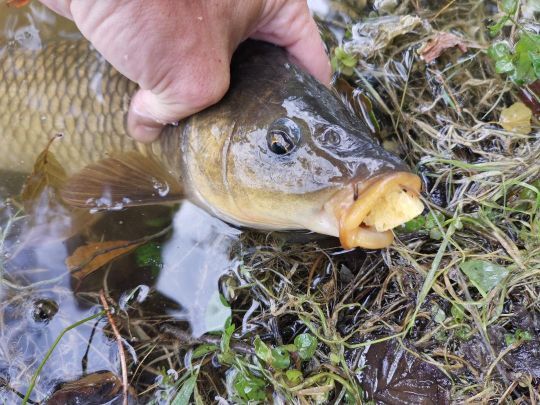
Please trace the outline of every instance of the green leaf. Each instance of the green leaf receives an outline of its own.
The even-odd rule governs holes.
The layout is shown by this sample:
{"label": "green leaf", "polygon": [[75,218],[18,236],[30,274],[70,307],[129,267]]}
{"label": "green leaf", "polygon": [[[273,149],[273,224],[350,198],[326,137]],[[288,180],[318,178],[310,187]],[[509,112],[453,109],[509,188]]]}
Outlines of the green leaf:
{"label": "green leaf", "polygon": [[517,340],[514,334],[505,334],[505,342],[507,346],[509,346],[516,342]]}
{"label": "green leaf", "polygon": [[508,20],[509,22],[509,17],[506,15],[497,22],[496,24],[489,26],[490,35],[493,36],[495,36],[499,34],[506,23]]}
{"label": "green leaf", "polygon": [[256,355],[268,365],[272,367],[277,370],[285,369],[289,367],[290,363],[290,357],[288,351],[283,347],[271,348],[262,341],[258,335],[254,342],[255,351]]}
{"label": "green leaf", "polygon": [[419,216],[407,222],[401,226],[401,230],[407,233],[416,232],[421,230],[425,228],[426,222],[426,217],[424,216]]}
{"label": "green leaf", "polygon": [[278,347],[271,350],[272,359],[271,360],[271,365],[274,369],[279,370],[287,369],[290,365],[290,355],[283,347]]}
{"label": "green leaf", "polygon": [[443,239],[443,235],[441,231],[437,228],[433,228],[431,229],[430,230],[429,235],[432,240],[441,240]]}
{"label": "green leaf", "polygon": [[457,338],[461,340],[465,341],[469,340],[471,332],[470,328],[467,324],[464,325],[457,329],[455,333]]}
{"label": "green leaf", "polygon": [[330,353],[329,359],[332,364],[336,365],[340,363],[341,361],[339,360],[341,360],[339,355],[335,353]]}
{"label": "green leaf", "polygon": [[454,319],[457,322],[461,322],[459,321],[463,320],[465,315],[463,306],[457,304],[453,304],[451,308],[451,314]]}
{"label": "green leaf", "polygon": [[496,72],[500,74],[505,73],[513,72],[515,69],[514,63],[510,57],[502,59],[501,59],[496,62],[495,66]]}
{"label": "green leaf", "polygon": [[284,373],[288,381],[295,385],[299,384],[303,379],[303,375],[301,371],[294,369],[290,369],[292,370],[288,370]]}
{"label": "green leaf", "polygon": [[529,188],[524,186],[520,192],[519,197],[522,200],[531,200],[536,201],[537,197],[540,192],[540,180],[536,180],[529,184]]}
{"label": "green leaf", "polygon": [[265,390],[266,384],[264,380],[260,378],[247,374],[243,374],[239,373],[236,378],[233,385],[236,392],[240,398],[246,401],[263,401],[266,399],[266,395]]}
{"label": "green leaf", "polygon": [[298,348],[298,353],[302,360],[308,360],[312,358],[317,348],[318,341],[314,336],[310,334],[305,333],[297,336],[294,341],[295,346]]}
{"label": "green leaf", "polygon": [[504,42],[505,41],[501,41],[495,43],[488,48],[488,56],[495,61],[497,61],[501,59],[511,57],[511,51],[509,46],[508,43]]}
{"label": "green leaf", "polygon": [[469,279],[482,295],[486,295],[502,281],[510,272],[504,267],[487,261],[479,260],[464,261],[460,266],[460,269],[467,275]]}
{"label": "green leaf", "polygon": [[353,68],[357,65],[358,61],[356,55],[347,53],[342,47],[337,47],[339,48],[335,48],[333,57],[331,59],[332,68],[335,70],[340,72],[345,75],[351,75],[353,72]]}
{"label": "green leaf", "polygon": [[232,335],[234,332],[235,328],[234,324],[229,324],[224,330],[221,338],[220,347],[221,353],[220,357],[220,361],[226,363],[230,363],[233,359],[233,355],[230,350],[230,342]]}
{"label": "green leaf", "polygon": [[528,331],[518,329],[516,332],[516,336],[519,340],[524,341],[529,341],[533,340],[533,338],[532,334]]}
{"label": "green leaf", "polygon": [[289,344],[285,345],[279,346],[283,349],[289,352],[297,352],[297,347],[293,344]]}
{"label": "green leaf", "polygon": [[528,55],[522,53],[517,55],[517,58],[514,63],[515,69],[510,76],[511,80],[521,86],[530,83],[534,81],[535,77],[531,61]]}
{"label": "green leaf", "polygon": [[150,267],[153,272],[158,272],[162,269],[161,246],[158,242],[151,242],[139,247],[135,252],[135,259],[137,266],[142,267]]}
{"label": "green leaf", "polygon": [[254,343],[255,350],[255,354],[262,360],[266,363],[269,364],[271,363],[272,357],[271,349],[261,340],[259,336],[256,336]]}
{"label": "green leaf", "polygon": [[213,344],[203,344],[201,345],[200,345],[194,349],[192,355],[192,359],[196,359],[202,357],[207,354],[215,351],[218,350],[218,346],[217,346]]}
{"label": "green leaf", "polygon": [[446,317],[446,315],[443,309],[441,309],[438,305],[434,305],[432,309],[432,313],[433,319],[436,323],[441,324],[445,321]]}
{"label": "green leaf", "polygon": [[524,53],[533,52],[538,53],[540,48],[540,34],[534,34],[526,31],[522,31],[519,41],[515,44],[515,53]]}
{"label": "green leaf", "polygon": [[520,330],[522,329],[517,329],[514,334],[505,334],[505,342],[507,346],[509,346],[515,343],[520,342],[527,341],[531,341],[533,338],[532,334],[528,331]]}
{"label": "green leaf", "polygon": [[538,60],[540,56],[540,35],[527,32],[522,32],[519,40],[515,46],[515,51],[516,57],[514,61],[515,70],[511,77],[512,80],[518,84],[526,84],[534,82],[538,78],[537,73]]}
{"label": "green leaf", "polygon": [[529,52],[529,57],[531,61],[533,69],[534,74],[536,77],[536,79],[540,79],[540,53],[537,53]]}
{"label": "green leaf", "polygon": [[171,405],[188,405],[196,384],[198,374],[194,374],[185,381],[178,392],[174,398],[171,402]]}

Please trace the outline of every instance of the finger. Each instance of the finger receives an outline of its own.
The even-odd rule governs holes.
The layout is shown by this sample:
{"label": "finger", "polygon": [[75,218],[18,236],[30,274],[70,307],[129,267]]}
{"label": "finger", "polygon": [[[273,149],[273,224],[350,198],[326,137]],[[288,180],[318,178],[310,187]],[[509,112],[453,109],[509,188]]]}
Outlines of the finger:
{"label": "finger", "polygon": [[66,18],[73,20],[72,14],[70,10],[70,6],[71,0],[40,0],[40,2],[50,9]]}
{"label": "finger", "polygon": [[166,124],[172,123],[192,114],[195,112],[193,108],[180,102],[172,103],[167,102],[149,90],[139,90],[132,99],[128,115],[128,131],[132,137],[141,142],[151,142],[157,139]]}
{"label": "finger", "polygon": [[312,17],[305,1],[296,0],[281,3],[281,7],[268,10],[268,16],[263,17],[264,25],[257,28],[251,36],[254,38],[264,40],[286,48],[289,53],[296,59],[299,64],[324,84],[329,86],[331,81],[331,66],[316,24]]}
{"label": "finger", "polygon": [[158,138],[165,125],[177,122],[218,102],[226,92],[229,86],[229,72],[226,70],[215,76],[213,80],[204,84],[194,82],[190,83],[186,82],[179,86],[169,87],[164,91],[171,96],[158,95],[149,90],[140,90],[136,93],[131,102],[127,120],[128,132],[132,137],[141,142],[152,142]]}
{"label": "finger", "polygon": [[310,20],[304,30],[299,32],[297,40],[286,47],[287,51],[309,72],[322,83],[328,86],[330,85],[332,72],[329,59],[325,51],[325,47],[319,33],[318,29],[314,21],[310,16]]}

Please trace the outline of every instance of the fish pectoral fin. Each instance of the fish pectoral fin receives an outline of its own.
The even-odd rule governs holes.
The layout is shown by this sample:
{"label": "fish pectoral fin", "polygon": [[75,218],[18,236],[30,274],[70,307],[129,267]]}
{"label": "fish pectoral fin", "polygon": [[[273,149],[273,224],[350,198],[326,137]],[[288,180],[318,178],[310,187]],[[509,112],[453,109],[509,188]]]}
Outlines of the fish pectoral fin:
{"label": "fish pectoral fin", "polygon": [[71,206],[101,210],[115,210],[129,207],[177,202],[183,198],[183,188],[179,180],[158,162],[137,152],[129,152],[111,156],[88,166],[69,178],[60,191],[63,201]]}

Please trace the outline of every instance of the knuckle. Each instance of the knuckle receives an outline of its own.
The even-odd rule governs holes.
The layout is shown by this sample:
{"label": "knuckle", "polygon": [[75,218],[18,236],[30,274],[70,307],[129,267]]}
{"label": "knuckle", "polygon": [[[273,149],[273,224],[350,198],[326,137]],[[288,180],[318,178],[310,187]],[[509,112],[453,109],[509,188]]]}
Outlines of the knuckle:
{"label": "knuckle", "polygon": [[200,104],[203,108],[214,104],[220,101],[227,91],[229,86],[229,73],[228,72],[218,75],[208,75],[200,86],[199,91],[194,95]]}
{"label": "knuckle", "polygon": [[217,72],[210,69],[200,69],[197,73],[189,75],[188,79],[181,82],[174,91],[176,92],[175,98],[184,104],[188,104],[195,110],[201,110],[220,101],[227,91],[229,86],[230,76],[227,65],[227,70]]}

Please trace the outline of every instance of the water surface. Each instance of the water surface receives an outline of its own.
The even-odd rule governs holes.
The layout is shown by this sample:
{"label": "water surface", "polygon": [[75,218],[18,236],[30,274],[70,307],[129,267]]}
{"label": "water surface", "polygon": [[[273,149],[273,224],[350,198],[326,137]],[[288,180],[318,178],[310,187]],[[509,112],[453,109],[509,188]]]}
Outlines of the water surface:
{"label": "water surface", "polygon": [[[65,328],[99,311],[99,295],[101,290],[128,311],[136,307],[142,319],[150,318],[156,328],[163,321],[176,318],[185,329],[198,336],[208,331],[221,329],[231,310],[221,302],[218,290],[218,280],[221,274],[237,266],[237,260],[230,255],[231,246],[238,240],[239,232],[188,203],[173,207],[150,207],[96,215],[81,226],[58,205],[46,199],[40,200],[34,215],[28,216],[17,198],[27,174],[17,170],[0,172],[0,384],[0,400],[4,403],[16,403],[28,388],[30,379],[56,338]],[[105,319],[101,318],[84,324],[67,333],[42,369],[31,398],[37,402],[46,398],[60,382],[74,380],[93,372],[108,370],[121,375],[116,342]],[[11,47],[37,50],[52,41],[79,39],[80,35],[74,25],[34,2],[27,7],[15,9],[0,5],[0,53]],[[129,241],[154,234],[163,234],[129,255],[120,258],[80,280],[73,277],[66,266],[66,260],[77,248],[86,244],[120,240]],[[131,363],[137,363],[139,354],[134,347],[149,336],[144,324],[140,329],[130,330],[123,335],[132,337],[126,343]],[[155,364],[148,377],[150,381],[159,374],[164,362]],[[19,111],[19,119],[24,119],[25,111]],[[67,228],[76,230],[66,234]]]}

